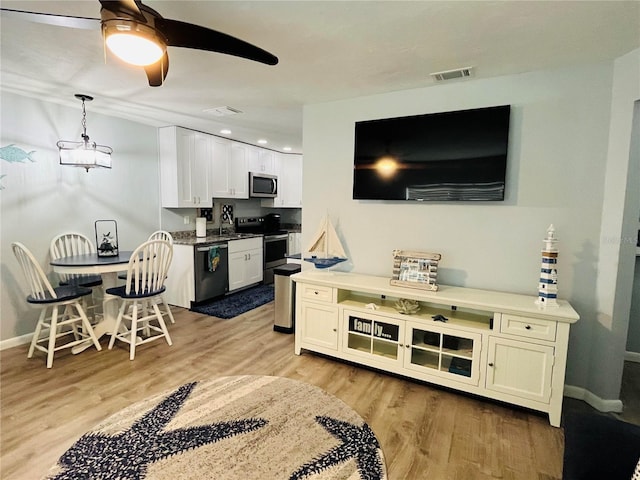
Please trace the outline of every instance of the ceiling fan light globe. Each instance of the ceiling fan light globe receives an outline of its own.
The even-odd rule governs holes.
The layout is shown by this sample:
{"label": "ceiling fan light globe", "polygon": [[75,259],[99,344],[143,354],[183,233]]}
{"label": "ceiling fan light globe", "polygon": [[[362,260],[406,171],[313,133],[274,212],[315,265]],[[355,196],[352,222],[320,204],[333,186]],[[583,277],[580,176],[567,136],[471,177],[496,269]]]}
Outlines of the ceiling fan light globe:
{"label": "ceiling fan light globe", "polygon": [[165,51],[165,47],[157,42],[135,33],[127,32],[120,33],[112,33],[105,37],[107,46],[112,53],[127,63],[138,66],[144,66],[153,64],[161,59]]}

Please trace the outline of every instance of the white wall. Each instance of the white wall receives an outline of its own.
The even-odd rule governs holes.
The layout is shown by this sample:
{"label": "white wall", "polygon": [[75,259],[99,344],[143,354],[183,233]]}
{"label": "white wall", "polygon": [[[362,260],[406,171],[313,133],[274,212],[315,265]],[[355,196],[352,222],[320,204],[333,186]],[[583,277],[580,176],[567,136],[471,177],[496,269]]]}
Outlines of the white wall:
{"label": "white wall", "polygon": [[[391,277],[392,249],[408,249],[442,253],[438,283],[507,291],[536,295],[542,240],[549,224],[554,223],[559,239],[559,296],[569,300],[582,318],[572,329],[566,380],[568,384],[587,386],[593,371],[588,359],[593,349],[594,327],[597,323],[596,278],[601,241],[600,224],[603,212],[604,178],[606,174],[613,74],[612,63],[583,67],[441,84],[424,88],[307,106],[304,110],[304,164],[302,228],[302,248],[307,245],[324,213],[330,214],[350,258],[339,269]],[[512,107],[506,200],[500,203],[413,203],[351,200],[354,135],[354,121],[490,106],[510,103]],[[618,392],[604,390],[595,392],[605,398],[617,398]]]}
{"label": "white wall", "polygon": [[635,361],[640,361],[640,256],[637,256],[635,263],[634,280],[633,284],[632,297],[629,320],[629,325],[627,337],[626,351],[632,353]]}
{"label": "white wall", "polygon": [[587,389],[605,398],[612,398],[619,393],[623,368],[628,329],[636,251],[635,244],[640,206],[640,159],[638,138],[640,127],[637,119],[634,126],[634,112],[638,114],[638,101],[640,97],[640,48],[616,60],[614,66],[614,75],[606,175],[604,181],[605,191],[601,229],[602,242],[599,254],[597,291],[598,309],[590,359],[593,373],[589,376]]}
{"label": "white wall", "polygon": [[87,132],[93,141],[110,146],[114,149],[112,170],[94,169],[87,172],[83,169],[59,165],[56,143],[59,139],[79,141],[81,131],[81,102],[74,109],[5,92],[1,92],[0,148],[12,144],[28,152],[34,150],[33,161],[15,162],[0,159],[1,184],[3,188],[0,192],[1,211],[0,228],[0,340],[6,340],[33,332],[37,318],[37,310],[26,305],[26,285],[11,249],[11,241],[21,241],[32,251],[40,263],[49,271],[49,242],[54,235],[67,231],[77,231],[95,239],[94,222],[100,219],[117,220],[120,249],[132,250],[159,226],[158,159],[155,128],[120,119],[100,115],[92,103],[87,103]]}

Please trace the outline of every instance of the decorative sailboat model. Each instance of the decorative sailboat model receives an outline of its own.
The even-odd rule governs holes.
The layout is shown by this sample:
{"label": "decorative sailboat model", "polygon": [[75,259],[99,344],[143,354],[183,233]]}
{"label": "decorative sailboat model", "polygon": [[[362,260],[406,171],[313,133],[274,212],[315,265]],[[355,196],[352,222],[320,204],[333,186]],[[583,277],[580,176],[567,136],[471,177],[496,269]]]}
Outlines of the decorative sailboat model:
{"label": "decorative sailboat model", "polygon": [[313,263],[316,268],[322,269],[331,267],[339,263],[347,260],[345,251],[338,237],[334,227],[330,221],[327,214],[324,219],[318,231],[313,238],[308,251],[312,255],[308,258],[304,258],[304,260]]}

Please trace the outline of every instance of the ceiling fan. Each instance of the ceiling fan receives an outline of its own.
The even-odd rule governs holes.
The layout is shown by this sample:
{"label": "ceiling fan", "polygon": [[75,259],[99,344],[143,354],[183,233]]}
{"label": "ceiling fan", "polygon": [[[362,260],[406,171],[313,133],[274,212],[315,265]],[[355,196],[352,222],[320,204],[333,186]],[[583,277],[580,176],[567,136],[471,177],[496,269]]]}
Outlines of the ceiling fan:
{"label": "ceiling fan", "polygon": [[169,62],[167,50],[167,46],[190,48],[232,55],[270,65],[277,65],[278,58],[265,50],[232,36],[201,26],[162,17],[157,11],[145,5],[139,0],[98,0],[101,5],[100,19],[94,18],[31,12],[4,8],[0,8],[4,16],[11,16],[36,22],[73,28],[90,29],[101,28],[105,44],[114,54],[126,62],[144,67],[150,86],[161,86],[165,79],[168,71]]}

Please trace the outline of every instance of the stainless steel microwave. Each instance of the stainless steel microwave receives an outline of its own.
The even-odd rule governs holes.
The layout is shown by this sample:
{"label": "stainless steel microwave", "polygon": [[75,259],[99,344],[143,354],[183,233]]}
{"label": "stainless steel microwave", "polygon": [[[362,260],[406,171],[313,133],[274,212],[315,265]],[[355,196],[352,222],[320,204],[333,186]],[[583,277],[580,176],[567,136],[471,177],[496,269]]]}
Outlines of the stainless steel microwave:
{"label": "stainless steel microwave", "polygon": [[278,178],[273,175],[251,172],[249,172],[249,196],[255,198],[275,198],[278,194]]}

